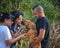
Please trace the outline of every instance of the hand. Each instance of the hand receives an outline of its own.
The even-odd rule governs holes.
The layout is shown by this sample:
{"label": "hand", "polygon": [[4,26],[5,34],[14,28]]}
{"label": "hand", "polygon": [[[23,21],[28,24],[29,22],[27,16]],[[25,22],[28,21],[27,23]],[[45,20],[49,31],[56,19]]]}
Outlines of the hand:
{"label": "hand", "polygon": [[25,34],[21,34],[21,38],[23,39],[26,38]]}

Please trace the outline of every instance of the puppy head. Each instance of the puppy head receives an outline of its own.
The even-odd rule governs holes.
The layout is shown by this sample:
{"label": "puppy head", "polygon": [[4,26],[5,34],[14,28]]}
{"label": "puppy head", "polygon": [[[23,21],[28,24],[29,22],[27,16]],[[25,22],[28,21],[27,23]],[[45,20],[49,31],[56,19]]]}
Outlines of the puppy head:
{"label": "puppy head", "polygon": [[25,26],[29,29],[36,29],[36,27],[35,23],[29,20],[25,20],[24,22]]}

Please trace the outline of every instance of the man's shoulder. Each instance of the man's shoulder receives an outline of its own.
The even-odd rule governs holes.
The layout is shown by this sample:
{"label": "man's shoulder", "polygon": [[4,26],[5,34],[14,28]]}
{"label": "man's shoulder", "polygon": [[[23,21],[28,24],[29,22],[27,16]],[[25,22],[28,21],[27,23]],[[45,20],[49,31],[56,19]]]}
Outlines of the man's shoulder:
{"label": "man's shoulder", "polygon": [[37,20],[37,24],[39,21],[40,23],[47,22],[49,20],[45,17],[40,18],[42,19]]}
{"label": "man's shoulder", "polygon": [[46,17],[41,18],[42,21],[45,21],[49,19]]}
{"label": "man's shoulder", "polygon": [[48,23],[48,19],[49,18],[45,17],[41,19],[41,22]]}

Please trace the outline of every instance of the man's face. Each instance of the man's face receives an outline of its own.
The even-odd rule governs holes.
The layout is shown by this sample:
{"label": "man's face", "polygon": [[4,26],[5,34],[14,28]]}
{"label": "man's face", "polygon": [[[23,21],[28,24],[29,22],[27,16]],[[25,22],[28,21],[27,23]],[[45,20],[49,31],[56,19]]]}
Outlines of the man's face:
{"label": "man's face", "polygon": [[43,12],[42,11],[38,11],[35,9],[34,8],[33,13],[36,18],[40,18],[42,16]]}
{"label": "man's face", "polygon": [[39,18],[39,14],[37,10],[35,9],[34,8],[33,13],[36,18]]}

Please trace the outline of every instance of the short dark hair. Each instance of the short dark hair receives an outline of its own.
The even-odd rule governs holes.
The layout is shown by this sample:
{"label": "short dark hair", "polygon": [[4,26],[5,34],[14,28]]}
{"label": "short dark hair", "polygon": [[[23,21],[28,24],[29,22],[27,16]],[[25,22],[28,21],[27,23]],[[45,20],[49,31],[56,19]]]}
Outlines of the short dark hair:
{"label": "short dark hair", "polygon": [[14,17],[9,14],[11,13],[5,12],[1,12],[0,15],[0,22],[4,22],[5,19],[11,19],[12,21],[13,18]]}
{"label": "short dark hair", "polygon": [[4,12],[0,12],[0,20],[3,14],[2,13]]}
{"label": "short dark hair", "polygon": [[35,5],[32,9],[34,10],[35,8],[39,6],[39,4]]}
{"label": "short dark hair", "polygon": [[43,7],[39,4],[38,4],[34,6],[33,9],[34,10],[35,9],[39,11],[42,10],[43,12]]}

